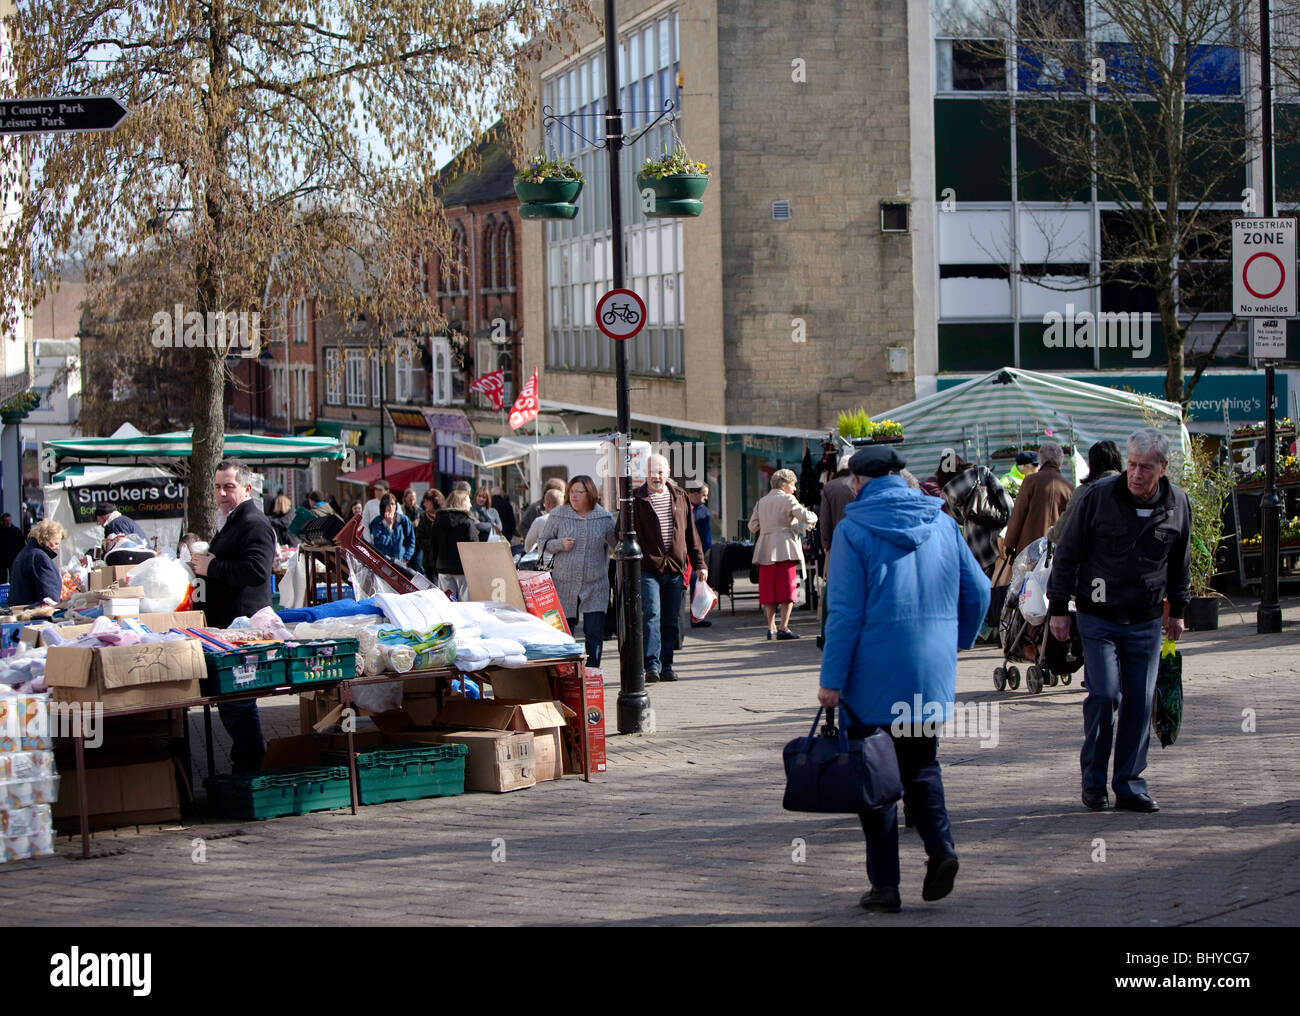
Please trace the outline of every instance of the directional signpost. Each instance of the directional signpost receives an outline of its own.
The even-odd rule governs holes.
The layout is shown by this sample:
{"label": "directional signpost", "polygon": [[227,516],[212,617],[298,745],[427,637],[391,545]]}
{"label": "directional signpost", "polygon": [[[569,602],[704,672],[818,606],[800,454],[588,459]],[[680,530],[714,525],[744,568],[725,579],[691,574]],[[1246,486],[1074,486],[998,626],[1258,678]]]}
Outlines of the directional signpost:
{"label": "directional signpost", "polygon": [[0,100],[0,135],[107,131],[116,128],[130,111],[121,101],[111,96],[58,96],[50,97]]}
{"label": "directional signpost", "polygon": [[1257,615],[1257,633],[1275,633],[1281,630],[1281,610],[1277,593],[1279,564],[1278,543],[1282,505],[1276,489],[1275,372],[1272,360],[1286,358],[1286,319],[1296,316],[1296,219],[1273,217],[1271,168],[1271,111],[1267,111],[1265,135],[1265,217],[1232,220],[1233,314],[1252,319],[1252,357],[1265,362],[1265,491],[1260,504],[1261,528],[1261,600]]}

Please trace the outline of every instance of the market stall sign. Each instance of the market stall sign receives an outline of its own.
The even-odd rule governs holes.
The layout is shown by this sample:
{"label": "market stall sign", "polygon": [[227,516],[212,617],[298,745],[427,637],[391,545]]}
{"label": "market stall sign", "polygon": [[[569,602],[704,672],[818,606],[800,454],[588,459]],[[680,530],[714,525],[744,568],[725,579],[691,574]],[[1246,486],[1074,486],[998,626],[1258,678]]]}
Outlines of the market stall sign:
{"label": "market stall sign", "polygon": [[95,506],[107,502],[127,518],[145,520],[183,517],[185,513],[186,485],[178,479],[144,479],[122,481],[118,483],[69,487],[70,504],[77,524],[95,523]]}

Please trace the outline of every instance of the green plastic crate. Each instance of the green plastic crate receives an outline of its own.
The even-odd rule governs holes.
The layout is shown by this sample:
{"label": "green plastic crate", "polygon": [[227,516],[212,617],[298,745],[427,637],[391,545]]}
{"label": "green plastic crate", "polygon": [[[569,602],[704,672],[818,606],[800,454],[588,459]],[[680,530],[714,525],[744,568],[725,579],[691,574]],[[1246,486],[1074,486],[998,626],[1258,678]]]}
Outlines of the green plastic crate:
{"label": "green plastic crate", "polygon": [[[465,745],[394,744],[356,753],[361,804],[370,804],[464,794],[465,760],[468,750]],[[327,763],[340,760],[346,764],[346,752],[326,752],[323,758]]]}
{"label": "green plastic crate", "polygon": [[314,640],[286,647],[289,683],[296,685],[328,682],[356,678],[356,656],[359,651],[359,640],[343,638],[330,640]]}
{"label": "green plastic crate", "polygon": [[208,794],[209,814],[214,817],[244,819],[260,819],[349,807],[351,802],[349,773],[346,766],[296,767],[262,772],[211,776],[205,782]]}
{"label": "green plastic crate", "polygon": [[286,648],[278,643],[268,648],[249,648],[223,654],[204,653],[209,676],[201,680],[200,687],[203,696],[215,696],[289,684]]}

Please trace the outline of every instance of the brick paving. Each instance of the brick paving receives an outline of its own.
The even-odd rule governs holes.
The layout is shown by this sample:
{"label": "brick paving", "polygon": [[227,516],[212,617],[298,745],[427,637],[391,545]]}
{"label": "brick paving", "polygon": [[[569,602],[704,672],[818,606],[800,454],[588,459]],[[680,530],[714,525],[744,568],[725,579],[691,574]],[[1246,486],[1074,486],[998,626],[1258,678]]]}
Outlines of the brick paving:
{"label": "brick paving", "polygon": [[[8,925],[556,924],[751,925],[1295,925],[1300,918],[1300,686],[1296,679],[1300,600],[1284,600],[1286,627],[1281,636],[1255,636],[1253,603],[1223,615],[1219,632],[1189,634],[1183,644],[1186,714],[1177,744],[1152,750],[1147,778],[1163,810],[1154,816],[1085,812],[1078,801],[1082,692],[1076,684],[1030,693],[993,690],[990,673],[999,654],[989,647],[961,654],[958,677],[959,699],[998,705],[998,744],[984,748],[972,738],[950,738],[941,745],[945,784],[961,866],[954,894],[935,904],[920,901],[924,854],[914,832],[902,831],[903,913],[868,916],[855,905],[865,885],[863,840],[855,818],[783,812],[780,747],[811,724],[818,662],[815,620],[796,611],[797,643],[768,643],[752,598],[730,617],[725,601],[712,629],[693,631],[678,663],[684,681],[650,688],[658,728],[655,734],[610,737],[610,770],[588,785],[572,777],[508,795],[474,794],[256,822],[206,822],[99,833],[91,860],[79,860],[79,840],[62,837],[57,857],[0,866],[0,923]],[[268,737],[297,732],[296,699],[287,696],[262,705]],[[611,668],[605,691],[610,723],[616,715],[617,679]],[[204,840],[206,862],[193,861],[195,839]],[[1253,710],[1255,733],[1243,732],[1245,710]]]}

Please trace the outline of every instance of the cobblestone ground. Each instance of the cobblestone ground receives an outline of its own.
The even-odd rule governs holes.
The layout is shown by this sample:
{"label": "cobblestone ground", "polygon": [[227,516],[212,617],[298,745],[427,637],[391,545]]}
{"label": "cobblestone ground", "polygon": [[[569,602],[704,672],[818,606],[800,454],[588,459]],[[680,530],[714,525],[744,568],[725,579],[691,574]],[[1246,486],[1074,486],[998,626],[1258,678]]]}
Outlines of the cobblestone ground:
{"label": "cobblestone ground", "polygon": [[[558,924],[1241,925],[1295,925],[1300,918],[1300,715],[1296,644],[1300,601],[1285,601],[1286,628],[1280,636],[1255,636],[1253,603],[1224,614],[1219,632],[1189,634],[1183,644],[1186,711],[1178,743],[1152,749],[1147,777],[1160,814],[1088,813],[1080,806],[1078,761],[1083,692],[1077,686],[995,693],[990,676],[999,653],[986,647],[961,655],[958,698],[997,707],[997,744],[953,737],[940,747],[946,791],[962,867],[952,896],[932,905],[919,899],[925,858],[916,834],[902,831],[903,913],[867,916],[856,905],[865,884],[863,840],[855,818],[806,816],[782,811],[781,746],[812,723],[818,661],[815,620],[797,611],[798,642],[768,643],[753,599],[742,599],[733,618],[724,604],[712,628],[693,631],[679,660],[682,682],[650,686],[658,733],[610,737],[610,770],[588,785],[572,777],[508,795],[477,794],[246,823],[213,822],[123,830],[94,837],[92,860],[79,860],[79,841],[61,838],[59,857],[0,866],[0,922],[7,925],[456,924]],[[297,701],[290,696],[262,706],[268,736],[297,733]],[[617,676],[611,667],[605,687],[608,715],[616,716]],[[191,860],[196,837],[205,840],[206,863]]]}

